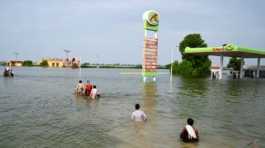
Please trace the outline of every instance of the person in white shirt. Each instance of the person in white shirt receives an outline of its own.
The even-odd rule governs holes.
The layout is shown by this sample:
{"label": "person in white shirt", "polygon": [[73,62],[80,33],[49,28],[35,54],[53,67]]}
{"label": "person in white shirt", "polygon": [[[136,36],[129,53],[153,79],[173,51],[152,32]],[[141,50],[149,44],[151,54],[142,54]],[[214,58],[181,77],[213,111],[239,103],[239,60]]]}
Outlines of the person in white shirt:
{"label": "person in white shirt", "polygon": [[139,104],[135,104],[135,110],[131,115],[131,119],[134,121],[138,121],[136,122],[141,121],[146,121],[147,119],[147,117],[145,113],[141,110],[140,109],[140,105]]}
{"label": "person in white shirt", "polygon": [[9,66],[5,67],[5,71],[9,71],[9,67],[7,67]]}
{"label": "person in white shirt", "polygon": [[79,82],[76,86],[76,94],[79,95],[83,95],[84,90],[84,86],[81,79],[80,81],[79,79]]}
{"label": "person in white shirt", "polygon": [[197,129],[193,127],[194,120],[192,118],[188,118],[187,121],[187,122],[186,126],[185,126],[180,134],[180,138],[181,138],[183,142],[198,142],[199,140],[199,134]]}
{"label": "person in white shirt", "polygon": [[97,99],[95,98],[99,97],[99,93],[96,87],[96,85],[93,85],[93,87],[90,93],[90,97],[93,99]]}

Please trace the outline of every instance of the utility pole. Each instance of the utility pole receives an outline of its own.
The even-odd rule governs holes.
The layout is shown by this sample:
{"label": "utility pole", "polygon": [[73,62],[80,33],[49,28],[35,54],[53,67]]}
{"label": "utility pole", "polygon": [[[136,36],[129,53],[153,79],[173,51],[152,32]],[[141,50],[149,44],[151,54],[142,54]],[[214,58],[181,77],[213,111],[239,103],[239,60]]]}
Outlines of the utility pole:
{"label": "utility pole", "polygon": [[[171,52],[171,58],[170,71],[170,82],[172,82],[173,74],[173,64],[174,60],[173,59],[174,50],[172,47]],[[180,46],[175,46],[178,47]]]}
{"label": "utility pole", "polygon": [[66,56],[69,60],[69,54],[71,51],[72,50],[68,50],[64,49],[65,54],[66,52]]}
{"label": "utility pole", "polygon": [[15,58],[16,61],[19,54],[18,52],[14,52]]}

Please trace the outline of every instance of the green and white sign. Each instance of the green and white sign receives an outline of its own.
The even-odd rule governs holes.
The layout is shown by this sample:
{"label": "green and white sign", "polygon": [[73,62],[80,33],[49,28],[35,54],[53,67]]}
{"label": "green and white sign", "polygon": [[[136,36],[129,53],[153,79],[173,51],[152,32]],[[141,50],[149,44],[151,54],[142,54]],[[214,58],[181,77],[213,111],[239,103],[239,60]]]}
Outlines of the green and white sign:
{"label": "green and white sign", "polygon": [[144,27],[144,29],[152,31],[157,32],[159,28],[159,22],[160,16],[158,12],[154,10],[150,10],[146,11],[143,15]]}

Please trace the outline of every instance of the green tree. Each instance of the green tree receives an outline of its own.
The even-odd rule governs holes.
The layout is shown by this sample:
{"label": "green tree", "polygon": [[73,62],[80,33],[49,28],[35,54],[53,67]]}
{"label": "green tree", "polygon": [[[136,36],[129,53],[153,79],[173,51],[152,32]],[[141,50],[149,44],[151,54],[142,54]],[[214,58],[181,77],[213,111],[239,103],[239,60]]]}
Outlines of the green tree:
{"label": "green tree", "polygon": [[23,66],[33,66],[33,62],[30,60],[26,60],[23,62]]}
{"label": "green tree", "polygon": [[176,69],[177,71],[178,61],[173,61],[175,62],[165,65],[165,67],[170,70],[171,70],[171,64],[172,66],[172,72],[173,74],[177,74]]}
{"label": "green tree", "polygon": [[189,58],[189,56],[184,54],[184,51],[186,47],[194,48],[199,47],[207,47],[207,45],[203,39],[202,39],[200,34],[188,34],[188,35],[184,37],[183,41],[180,42],[179,47],[179,51],[180,51],[182,55],[182,59],[183,57],[184,59],[188,56]]}
{"label": "green tree", "polygon": [[209,75],[210,71],[211,62],[208,57],[209,56],[190,55],[183,54],[186,47],[196,48],[197,47],[207,47],[207,45],[203,39],[202,39],[200,34],[190,34],[186,36],[185,36],[183,40],[180,42],[179,47],[179,51],[181,52],[182,56],[182,62],[178,64],[178,65],[175,70],[176,74],[178,74],[187,77],[204,77]]}
{"label": "green tree", "polygon": [[44,67],[48,67],[48,61],[47,60],[43,60],[40,64],[40,66]]}
{"label": "green tree", "polygon": [[135,64],[135,68],[141,69],[142,67],[142,65],[141,64],[137,64],[136,66]]}
{"label": "green tree", "polygon": [[178,65],[174,70],[173,68],[173,74],[179,74],[186,77],[191,77],[192,75],[193,70],[192,65],[192,63],[191,62],[187,60],[184,60],[179,64]]}
{"label": "green tree", "polygon": [[231,57],[227,66],[229,68],[233,68],[233,70],[239,71],[241,67],[241,62],[244,62],[243,59],[235,57],[232,57],[232,59]]}

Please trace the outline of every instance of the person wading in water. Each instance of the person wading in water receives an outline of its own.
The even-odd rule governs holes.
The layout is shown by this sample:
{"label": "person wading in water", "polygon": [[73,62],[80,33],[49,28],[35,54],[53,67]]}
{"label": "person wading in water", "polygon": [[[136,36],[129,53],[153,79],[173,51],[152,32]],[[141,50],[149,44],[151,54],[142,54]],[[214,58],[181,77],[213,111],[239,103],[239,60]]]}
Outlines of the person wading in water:
{"label": "person wading in water", "polygon": [[186,126],[185,126],[180,134],[180,137],[183,142],[198,142],[199,140],[199,134],[197,129],[193,127],[194,120],[190,118],[189,119],[188,117],[187,122]]}

